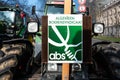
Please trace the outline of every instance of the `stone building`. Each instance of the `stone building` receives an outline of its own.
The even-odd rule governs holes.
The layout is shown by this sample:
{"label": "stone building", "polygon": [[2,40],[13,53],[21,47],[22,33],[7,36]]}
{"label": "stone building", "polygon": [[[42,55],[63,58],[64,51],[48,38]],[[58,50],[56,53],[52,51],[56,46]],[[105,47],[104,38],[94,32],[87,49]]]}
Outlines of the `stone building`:
{"label": "stone building", "polygon": [[96,17],[94,18],[96,18],[96,22],[100,22],[105,24],[105,30],[103,35],[107,36],[120,37],[120,0],[113,0],[108,3],[102,6],[98,9],[97,8],[95,15],[96,13]]}

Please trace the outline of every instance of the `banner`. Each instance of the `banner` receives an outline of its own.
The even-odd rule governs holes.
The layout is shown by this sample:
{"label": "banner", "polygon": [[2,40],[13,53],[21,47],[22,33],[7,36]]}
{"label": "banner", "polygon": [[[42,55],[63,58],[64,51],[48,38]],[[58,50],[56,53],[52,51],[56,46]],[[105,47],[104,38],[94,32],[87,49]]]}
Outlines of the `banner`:
{"label": "banner", "polygon": [[83,16],[81,14],[77,15],[70,15],[60,14],[58,15],[49,15],[48,18],[48,63],[82,63],[83,57],[83,23],[82,25],[83,21]]}

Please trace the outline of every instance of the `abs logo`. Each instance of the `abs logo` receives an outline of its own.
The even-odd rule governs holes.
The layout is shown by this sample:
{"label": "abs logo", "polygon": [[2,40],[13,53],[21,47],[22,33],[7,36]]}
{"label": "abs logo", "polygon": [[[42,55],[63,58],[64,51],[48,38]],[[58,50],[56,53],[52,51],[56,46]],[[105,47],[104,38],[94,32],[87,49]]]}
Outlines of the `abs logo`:
{"label": "abs logo", "polygon": [[73,25],[75,24],[70,25],[66,24],[62,25],[55,24],[57,25],[49,25],[48,30],[48,49],[49,55],[48,53],[49,57],[48,60],[52,62],[52,61],[55,62],[55,61],[58,62],[62,63],[67,62],[71,63],[76,62],[82,61],[82,34],[83,36],[82,29],[82,25]]}

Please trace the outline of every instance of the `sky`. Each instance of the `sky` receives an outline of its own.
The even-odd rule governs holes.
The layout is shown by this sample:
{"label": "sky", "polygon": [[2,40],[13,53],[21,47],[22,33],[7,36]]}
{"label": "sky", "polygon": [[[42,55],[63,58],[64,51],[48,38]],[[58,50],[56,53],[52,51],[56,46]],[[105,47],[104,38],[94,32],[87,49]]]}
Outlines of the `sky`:
{"label": "sky", "polygon": [[[44,12],[45,0],[25,0],[27,1],[26,5],[29,6],[34,6],[35,4],[36,8],[36,12],[38,16],[42,16],[44,14],[43,10]],[[23,4],[25,3],[21,1],[23,0],[20,0],[22,5]]]}
{"label": "sky", "polygon": [[[19,1],[20,4],[28,7],[29,8],[25,9],[31,11],[29,10],[33,8],[31,8],[34,4],[36,7],[36,12],[38,16],[41,16],[45,13],[43,12],[44,10],[46,0],[0,0],[1,1],[5,2],[9,4],[13,3],[11,4],[14,5],[16,4],[16,1]],[[78,3],[78,0],[72,0],[75,2],[76,6],[76,11],[78,11],[78,7],[81,5]],[[105,4],[111,1],[112,0],[98,0],[96,1],[101,2]],[[89,2],[95,1],[93,0],[86,0]]]}
{"label": "sky", "polygon": [[31,5],[35,5],[36,7],[36,13],[40,16],[41,16],[44,14],[43,10],[44,11],[45,4],[45,0],[28,0],[28,6]]}
{"label": "sky", "polygon": [[[26,11],[31,11],[33,5],[34,6],[35,4],[36,8],[36,12],[38,16],[42,16],[43,15],[44,7],[46,0],[0,0],[1,1],[7,4],[9,4],[13,6],[15,6],[15,5],[17,2],[18,1],[20,5],[25,6],[27,7],[23,9],[26,9],[24,11],[28,12]],[[29,13],[30,13],[31,12],[29,12]]]}

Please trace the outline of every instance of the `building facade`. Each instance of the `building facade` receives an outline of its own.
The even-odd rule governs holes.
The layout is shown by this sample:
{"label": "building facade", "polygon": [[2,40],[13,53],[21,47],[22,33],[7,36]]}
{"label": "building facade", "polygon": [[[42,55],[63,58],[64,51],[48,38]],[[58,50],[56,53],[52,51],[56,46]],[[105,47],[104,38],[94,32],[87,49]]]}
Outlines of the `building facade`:
{"label": "building facade", "polygon": [[103,35],[108,36],[116,37],[120,37],[120,0],[112,0],[112,1],[105,5],[100,7],[97,11],[96,9],[96,22],[100,22],[105,24],[105,30]]}

